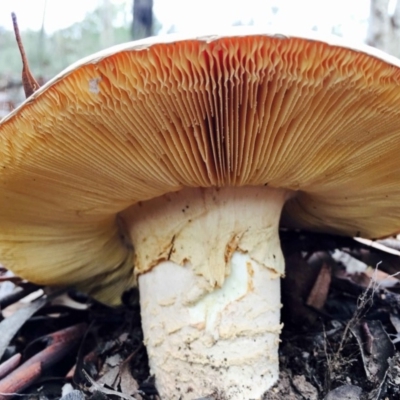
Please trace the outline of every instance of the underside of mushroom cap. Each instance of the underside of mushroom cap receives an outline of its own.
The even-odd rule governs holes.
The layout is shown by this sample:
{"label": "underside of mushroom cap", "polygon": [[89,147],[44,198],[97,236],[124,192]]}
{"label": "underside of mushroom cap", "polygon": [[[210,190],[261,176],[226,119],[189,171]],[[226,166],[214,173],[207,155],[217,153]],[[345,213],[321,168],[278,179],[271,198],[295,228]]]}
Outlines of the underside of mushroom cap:
{"label": "underside of mushroom cap", "polygon": [[152,39],[117,47],[73,66],[37,92],[0,124],[0,263],[34,282],[49,284],[76,284],[80,282],[101,299],[112,302],[125,287],[132,284],[132,249],[116,216],[133,204],[187,187],[209,187],[259,185],[288,189],[297,193],[287,204],[283,214],[284,225],[366,237],[380,237],[399,231],[400,223],[400,68],[393,59],[347,48],[311,39],[254,34],[223,37],[175,39]]}

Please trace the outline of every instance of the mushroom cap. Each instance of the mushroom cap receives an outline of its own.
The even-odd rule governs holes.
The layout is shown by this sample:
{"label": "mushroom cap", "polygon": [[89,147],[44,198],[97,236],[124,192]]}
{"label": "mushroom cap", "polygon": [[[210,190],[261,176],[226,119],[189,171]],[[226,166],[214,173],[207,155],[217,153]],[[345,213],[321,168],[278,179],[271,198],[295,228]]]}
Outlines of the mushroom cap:
{"label": "mushroom cap", "polygon": [[273,35],[235,29],[229,35],[185,38],[174,35],[152,38],[117,46],[80,61],[43,86],[0,123],[0,263],[31,281],[46,284],[79,284],[104,301],[113,302],[116,295],[133,283],[132,251],[117,215],[133,204],[188,187],[267,185],[292,191],[294,195],[284,208],[282,222],[288,226],[370,238],[381,237],[399,232],[400,223],[400,61],[368,47],[350,48],[336,39],[326,41],[296,36]]}

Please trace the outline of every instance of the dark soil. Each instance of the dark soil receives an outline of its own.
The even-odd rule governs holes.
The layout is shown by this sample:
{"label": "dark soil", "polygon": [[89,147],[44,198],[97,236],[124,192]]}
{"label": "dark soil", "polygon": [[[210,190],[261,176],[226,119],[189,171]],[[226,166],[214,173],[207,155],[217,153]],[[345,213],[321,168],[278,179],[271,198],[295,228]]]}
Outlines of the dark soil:
{"label": "dark soil", "polygon": [[[392,274],[400,270],[400,256],[374,249],[348,238],[295,232],[282,232],[281,237],[287,268],[282,290],[284,328],[280,350],[280,381],[265,395],[264,400],[285,399],[289,400],[400,399],[400,354],[397,342],[400,336],[400,287]],[[154,383],[149,373],[146,351],[142,339],[138,293],[133,290],[124,295],[125,306],[117,309],[108,308],[77,294],[71,295],[75,302],[57,305],[51,300],[31,317],[26,319],[8,346],[2,360],[3,362],[18,353],[22,353],[22,362],[31,359],[48,345],[48,341],[38,338],[80,323],[86,323],[85,336],[78,341],[57,361],[42,371],[34,383],[19,391],[18,399],[58,399],[62,397],[62,388],[68,382],[76,390],[64,396],[63,400],[122,398],[117,393],[124,393],[123,398],[158,399]],[[352,259],[339,261],[332,255],[335,248],[364,262],[372,268],[364,272],[350,273]],[[378,282],[371,281],[377,262],[381,271]],[[89,307],[79,310],[76,305],[88,303]],[[4,314],[10,313],[15,304],[5,309]],[[0,393],[0,398],[11,398]]]}

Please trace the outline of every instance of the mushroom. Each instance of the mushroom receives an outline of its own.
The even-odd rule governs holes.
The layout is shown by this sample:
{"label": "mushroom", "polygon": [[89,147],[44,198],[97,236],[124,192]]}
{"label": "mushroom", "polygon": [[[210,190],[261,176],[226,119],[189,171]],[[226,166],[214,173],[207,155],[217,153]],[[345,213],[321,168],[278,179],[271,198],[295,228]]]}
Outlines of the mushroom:
{"label": "mushroom", "polygon": [[0,262],[20,276],[37,283],[51,285],[75,285],[105,302],[117,304],[122,291],[138,282],[144,334],[152,372],[162,399],[190,399],[219,393],[230,399],[257,399],[278,379],[278,346],[280,330],[280,278],[285,272],[278,234],[280,215],[284,226],[371,238],[387,236],[400,230],[400,61],[365,46],[355,50],[339,42],[326,42],[315,39],[251,33],[238,30],[229,35],[188,38],[173,36],[147,39],[112,48],[76,63],[37,91],[0,123]]}

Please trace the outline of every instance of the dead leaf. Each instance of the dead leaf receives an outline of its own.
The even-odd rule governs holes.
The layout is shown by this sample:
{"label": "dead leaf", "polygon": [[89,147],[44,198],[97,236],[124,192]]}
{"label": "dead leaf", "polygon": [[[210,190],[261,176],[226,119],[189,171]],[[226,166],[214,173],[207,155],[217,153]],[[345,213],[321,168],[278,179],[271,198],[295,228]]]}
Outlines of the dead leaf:
{"label": "dead leaf", "polygon": [[302,395],[304,399],[311,400],[318,400],[318,392],[316,388],[310,383],[305,379],[304,375],[297,375],[292,378],[292,383],[298,392]]}
{"label": "dead leaf", "polygon": [[120,372],[120,388],[123,393],[126,393],[132,395],[136,394],[136,398],[140,400],[143,398],[138,394],[137,394],[139,390],[139,385],[135,379],[133,377],[129,369],[128,364],[124,363],[121,367]]}
{"label": "dead leaf", "polygon": [[21,308],[9,317],[3,320],[0,324],[0,361],[3,356],[6,349],[12,339],[19,330],[31,316],[47,304],[48,300],[47,298],[41,298]]}
{"label": "dead leaf", "polygon": [[360,398],[362,391],[360,387],[352,385],[342,385],[331,391],[325,396],[324,400],[360,400]]}

